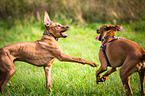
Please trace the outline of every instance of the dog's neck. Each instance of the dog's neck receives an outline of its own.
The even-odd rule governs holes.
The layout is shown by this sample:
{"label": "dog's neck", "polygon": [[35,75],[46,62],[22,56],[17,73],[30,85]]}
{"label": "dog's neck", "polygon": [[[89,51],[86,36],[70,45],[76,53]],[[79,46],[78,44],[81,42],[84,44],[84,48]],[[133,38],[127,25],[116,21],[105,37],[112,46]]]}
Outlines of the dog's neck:
{"label": "dog's neck", "polygon": [[44,32],[42,38],[41,36],[41,41],[46,40],[57,42],[56,38],[55,38],[51,35],[45,35]]}
{"label": "dog's neck", "polygon": [[51,33],[49,29],[45,28],[43,35],[53,36],[51,37],[55,38],[56,41],[58,41],[58,38]]}
{"label": "dog's neck", "polygon": [[54,35],[50,33],[44,32],[43,35],[53,36],[51,37],[55,38],[56,41],[58,41],[58,38],[54,36]]}
{"label": "dog's neck", "polygon": [[109,32],[104,36],[102,40],[102,44],[103,44],[113,39],[117,38],[115,31],[111,30],[109,30]]}

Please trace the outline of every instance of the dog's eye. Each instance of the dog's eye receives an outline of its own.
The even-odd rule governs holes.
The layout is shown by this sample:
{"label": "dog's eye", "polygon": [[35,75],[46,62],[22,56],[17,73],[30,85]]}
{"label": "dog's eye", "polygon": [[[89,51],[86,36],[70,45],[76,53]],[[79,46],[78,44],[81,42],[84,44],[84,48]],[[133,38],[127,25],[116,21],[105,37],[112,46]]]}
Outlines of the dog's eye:
{"label": "dog's eye", "polygon": [[61,25],[57,25],[57,27],[61,27]]}
{"label": "dog's eye", "polygon": [[106,27],[106,30],[110,30],[110,27]]}

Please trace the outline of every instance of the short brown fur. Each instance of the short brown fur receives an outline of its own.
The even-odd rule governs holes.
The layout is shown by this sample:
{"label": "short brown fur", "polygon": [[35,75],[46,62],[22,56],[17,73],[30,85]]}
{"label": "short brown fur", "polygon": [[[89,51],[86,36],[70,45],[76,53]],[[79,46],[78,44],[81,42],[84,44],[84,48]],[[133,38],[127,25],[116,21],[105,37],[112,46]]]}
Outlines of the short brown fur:
{"label": "short brown fur", "polygon": [[[132,91],[130,87],[129,79],[130,75],[134,73],[134,72],[138,72],[140,77],[141,85],[141,95],[143,95],[145,94],[144,90],[145,72],[145,51],[141,46],[134,42],[126,39],[119,39],[114,41],[113,41],[107,44],[106,49],[106,51],[105,49],[109,61],[112,68],[112,69],[108,71],[100,78],[100,76],[99,74],[107,70],[107,62],[103,52],[102,49],[100,49],[99,54],[99,59],[101,63],[101,64],[100,68],[96,71],[96,81],[97,83],[102,82],[104,82],[111,74],[112,73],[118,69],[116,68],[121,66],[120,71],[120,76],[123,84],[126,90],[127,95],[131,95],[132,93]],[[100,34],[100,36],[99,40],[102,41],[104,38],[105,37],[109,36],[110,37],[114,36],[117,37],[115,31],[122,31],[124,30],[121,25],[111,25],[107,24],[109,25],[104,25],[100,27],[101,28],[96,31]],[[110,40],[115,39],[113,38],[107,38],[109,39],[105,39],[102,43],[103,44]]]}
{"label": "short brown fur", "polygon": [[44,20],[45,28],[44,32],[48,33],[53,35],[54,36],[49,36],[45,34],[42,36],[41,40],[40,40],[33,42],[22,42],[9,45],[4,47],[0,49],[0,92],[4,92],[4,88],[6,84],[13,75],[15,71],[14,61],[23,61],[29,63],[33,65],[45,67],[44,68],[46,80],[46,88],[50,90],[51,90],[51,68],[54,61],[56,59],[61,60],[59,61],[75,62],[83,64],[88,64],[94,67],[98,65],[94,62],[88,61],[81,58],[73,57],[64,54],[60,48],[55,38],[53,37],[59,38],[68,36],[63,33],[69,29],[69,26],[63,26],[58,23],[54,23],[50,20],[48,15],[46,11],[45,13]]}

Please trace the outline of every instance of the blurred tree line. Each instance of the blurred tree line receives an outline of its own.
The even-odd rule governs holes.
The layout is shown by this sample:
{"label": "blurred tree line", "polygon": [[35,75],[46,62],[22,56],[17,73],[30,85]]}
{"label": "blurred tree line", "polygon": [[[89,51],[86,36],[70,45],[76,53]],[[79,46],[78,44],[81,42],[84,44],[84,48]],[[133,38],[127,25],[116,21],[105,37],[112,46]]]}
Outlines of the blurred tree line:
{"label": "blurred tree line", "polygon": [[145,0],[0,0],[0,20],[4,20],[8,21],[8,20],[20,18],[20,19],[27,18],[32,16],[36,17],[37,15],[38,19],[40,19],[39,17],[39,13],[41,17],[42,13],[44,16],[44,11],[47,11],[51,18],[55,18],[62,19],[68,18],[72,19],[72,22],[78,22],[82,23],[86,22],[90,23],[95,22],[114,22],[112,23],[127,22],[134,21],[145,20]]}

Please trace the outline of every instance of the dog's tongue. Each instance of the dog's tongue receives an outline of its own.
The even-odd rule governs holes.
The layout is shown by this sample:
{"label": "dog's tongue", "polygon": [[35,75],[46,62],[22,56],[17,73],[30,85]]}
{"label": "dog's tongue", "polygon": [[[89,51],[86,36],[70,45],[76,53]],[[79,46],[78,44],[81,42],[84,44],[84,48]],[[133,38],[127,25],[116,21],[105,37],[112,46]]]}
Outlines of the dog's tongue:
{"label": "dog's tongue", "polygon": [[96,37],[95,40],[99,40],[100,35]]}
{"label": "dog's tongue", "polygon": [[68,35],[63,32],[61,32],[61,33],[63,37],[68,37],[66,36]]}

